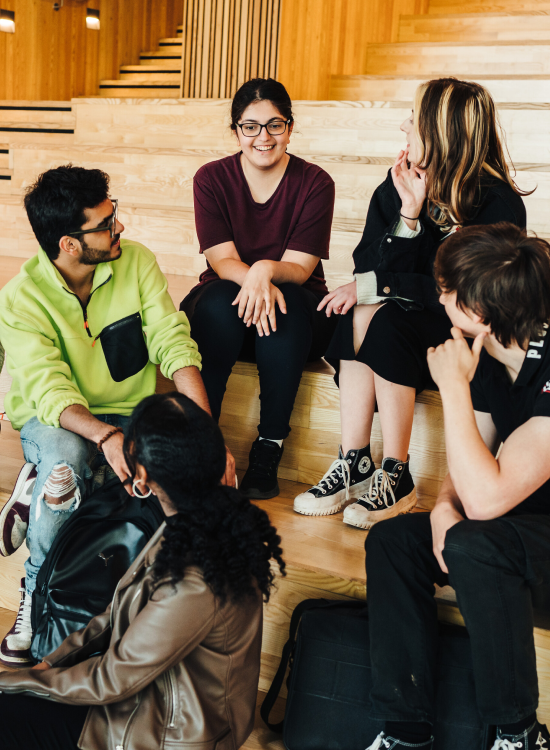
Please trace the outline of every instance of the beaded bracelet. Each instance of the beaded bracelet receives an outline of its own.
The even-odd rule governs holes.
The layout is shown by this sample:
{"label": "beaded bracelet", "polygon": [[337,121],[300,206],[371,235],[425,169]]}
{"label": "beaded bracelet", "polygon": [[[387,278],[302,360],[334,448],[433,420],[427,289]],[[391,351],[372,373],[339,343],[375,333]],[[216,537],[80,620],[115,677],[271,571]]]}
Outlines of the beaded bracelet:
{"label": "beaded bracelet", "polygon": [[415,221],[419,219],[420,218],[419,216],[414,218],[409,217],[405,216],[400,212],[400,216],[403,218],[413,221]]}
{"label": "beaded bracelet", "polygon": [[119,427],[115,427],[102,438],[97,444],[97,450],[102,453],[104,452],[102,447],[105,442],[109,439],[115,434],[119,432],[123,432],[123,430]]}

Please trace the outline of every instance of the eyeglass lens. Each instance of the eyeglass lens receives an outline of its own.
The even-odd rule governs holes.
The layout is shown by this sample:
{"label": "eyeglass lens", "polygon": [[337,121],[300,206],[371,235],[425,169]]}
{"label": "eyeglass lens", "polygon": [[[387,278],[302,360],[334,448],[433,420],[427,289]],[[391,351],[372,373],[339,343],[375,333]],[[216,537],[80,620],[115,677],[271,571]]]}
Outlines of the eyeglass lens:
{"label": "eyeglass lens", "polygon": [[113,200],[113,215],[109,226],[111,239],[113,239],[115,235],[116,226],[118,215],[118,201]]}
{"label": "eyeglass lens", "polygon": [[279,135],[285,132],[287,124],[285,121],[274,121],[264,125],[257,123],[245,123],[240,125],[242,132],[245,136],[252,137],[259,135],[264,126],[270,135]]}

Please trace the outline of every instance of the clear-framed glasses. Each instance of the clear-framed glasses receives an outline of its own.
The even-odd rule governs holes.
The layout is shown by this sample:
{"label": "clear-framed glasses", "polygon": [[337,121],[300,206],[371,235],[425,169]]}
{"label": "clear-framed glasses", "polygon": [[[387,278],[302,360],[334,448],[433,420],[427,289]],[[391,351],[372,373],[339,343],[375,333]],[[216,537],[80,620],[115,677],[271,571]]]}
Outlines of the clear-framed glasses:
{"label": "clear-framed glasses", "polygon": [[247,137],[255,137],[259,135],[264,127],[268,133],[274,136],[281,135],[285,132],[287,127],[293,120],[288,120],[273,120],[265,124],[251,122],[237,123],[238,127],[240,128],[243,135]]}
{"label": "clear-framed glasses", "polygon": [[113,215],[109,218],[108,223],[103,226],[84,230],[81,229],[66,233],[67,236],[75,237],[90,233],[109,231],[111,239],[113,239],[115,235],[116,223],[118,216],[118,199],[111,199],[113,204]]}

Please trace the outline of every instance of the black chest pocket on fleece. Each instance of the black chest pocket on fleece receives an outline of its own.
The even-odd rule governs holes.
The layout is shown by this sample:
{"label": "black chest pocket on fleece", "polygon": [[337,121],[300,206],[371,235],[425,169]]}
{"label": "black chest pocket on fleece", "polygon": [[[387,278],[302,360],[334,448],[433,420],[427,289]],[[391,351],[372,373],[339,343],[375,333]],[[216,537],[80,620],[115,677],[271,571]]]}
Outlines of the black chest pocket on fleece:
{"label": "black chest pocket on fleece", "polygon": [[137,312],[105,327],[98,337],[101,341],[104,354],[112,379],[116,382],[120,382],[137,374],[148,364],[149,357],[142,326],[141,314]]}

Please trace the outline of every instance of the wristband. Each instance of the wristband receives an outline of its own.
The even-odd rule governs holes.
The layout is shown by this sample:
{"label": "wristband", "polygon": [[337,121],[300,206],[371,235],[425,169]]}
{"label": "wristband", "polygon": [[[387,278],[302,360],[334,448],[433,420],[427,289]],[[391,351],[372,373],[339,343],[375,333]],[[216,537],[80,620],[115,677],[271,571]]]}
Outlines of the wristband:
{"label": "wristband", "polygon": [[419,219],[420,218],[420,214],[419,216],[414,218],[405,216],[400,212],[400,216],[403,218],[413,221],[415,221]]}
{"label": "wristband", "polygon": [[104,452],[102,447],[104,443],[108,440],[115,434],[124,431],[119,427],[115,427],[102,438],[97,444],[97,450],[102,453]]}

